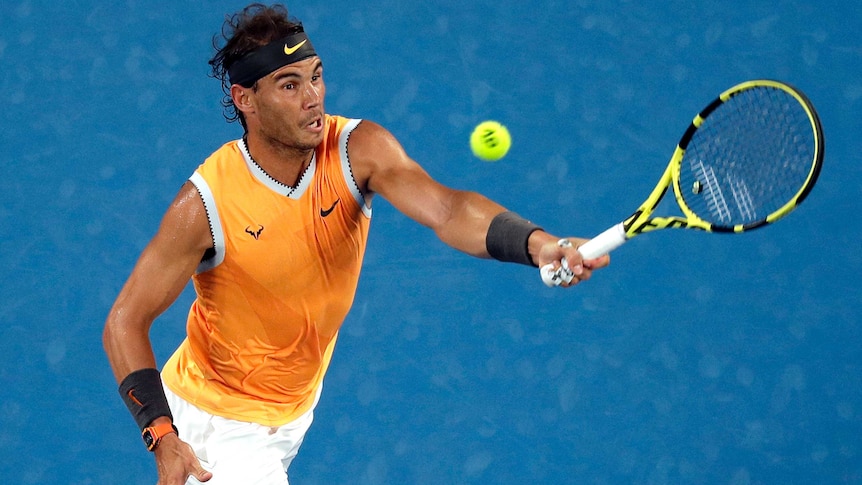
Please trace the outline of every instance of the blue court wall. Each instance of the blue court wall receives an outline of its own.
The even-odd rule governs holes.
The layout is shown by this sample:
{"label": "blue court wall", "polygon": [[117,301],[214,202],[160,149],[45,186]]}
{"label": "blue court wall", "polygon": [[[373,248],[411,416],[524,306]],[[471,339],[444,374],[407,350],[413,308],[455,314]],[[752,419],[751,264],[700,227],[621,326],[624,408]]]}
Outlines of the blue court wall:
{"label": "blue court wall", "polygon": [[[612,266],[569,291],[546,289],[533,269],[472,259],[444,246],[426,229],[403,217],[383,200],[375,201],[370,245],[354,308],[345,322],[316,419],[290,474],[292,484],[616,484],[862,483],[862,365],[860,341],[860,149],[862,94],[862,10],[852,1],[599,1],[353,2],[334,0],[297,2],[288,6],[305,24],[325,65],[328,112],[377,121],[391,130],[415,159],[444,184],[482,192],[557,234],[590,236],[634,208],[653,185],[683,129],[703,104],[737,81],[765,77],[785,80],[803,89],[818,107],[826,133],[826,160],[820,182],[800,210],[771,228],[740,236],[710,236],[682,231],[659,233],[633,241],[614,254]],[[154,484],[155,468],[117,394],[99,339],[104,318],[122,284],[180,185],[212,150],[241,133],[222,119],[219,85],[206,74],[212,39],[226,14],[244,5],[233,1],[5,1],[0,6],[0,83],[4,112],[0,123],[0,480],[16,484]],[[510,128],[515,144],[505,160],[486,164],[471,157],[467,141],[472,126],[485,119],[498,119]],[[191,294],[188,290],[156,323],[151,336],[160,362],[179,344]]]}

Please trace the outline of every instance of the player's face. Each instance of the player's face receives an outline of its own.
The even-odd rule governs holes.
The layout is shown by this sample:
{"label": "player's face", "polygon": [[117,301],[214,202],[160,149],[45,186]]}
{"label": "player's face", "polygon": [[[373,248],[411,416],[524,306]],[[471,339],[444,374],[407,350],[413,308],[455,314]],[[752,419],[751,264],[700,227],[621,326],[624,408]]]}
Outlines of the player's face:
{"label": "player's face", "polygon": [[258,81],[258,88],[255,94],[255,115],[260,133],[275,142],[295,149],[308,150],[316,148],[323,140],[323,127],[325,86],[323,79],[323,68],[319,57],[315,56],[283,67]]}

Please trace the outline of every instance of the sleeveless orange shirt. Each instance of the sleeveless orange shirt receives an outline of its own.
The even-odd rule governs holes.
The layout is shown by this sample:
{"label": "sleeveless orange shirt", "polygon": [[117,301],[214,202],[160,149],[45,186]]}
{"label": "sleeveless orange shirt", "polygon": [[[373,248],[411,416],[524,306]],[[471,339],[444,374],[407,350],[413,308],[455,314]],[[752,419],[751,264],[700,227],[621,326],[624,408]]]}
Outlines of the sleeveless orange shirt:
{"label": "sleeveless orange shirt", "polygon": [[189,312],[186,338],[167,363],[162,373],[164,383],[176,394],[213,415],[276,427],[293,420],[312,406],[331,359],[339,329],[352,304],[366,245],[371,212],[353,178],[347,154],[347,138],[360,121],[327,115],[324,122],[325,137],[296,187],[286,187],[268,176],[251,158],[242,140],[227,143],[210,156],[190,178],[202,196],[213,234],[214,252],[204,259],[193,277],[197,297]]}

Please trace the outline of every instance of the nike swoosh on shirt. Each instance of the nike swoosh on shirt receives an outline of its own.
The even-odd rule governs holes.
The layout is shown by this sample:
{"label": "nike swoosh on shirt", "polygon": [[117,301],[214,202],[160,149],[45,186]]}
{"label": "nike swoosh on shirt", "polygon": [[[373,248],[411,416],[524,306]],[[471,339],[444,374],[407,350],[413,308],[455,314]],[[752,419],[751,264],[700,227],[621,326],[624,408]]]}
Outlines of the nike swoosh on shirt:
{"label": "nike swoosh on shirt", "polygon": [[330,214],[332,213],[336,206],[340,201],[340,198],[334,202],[330,208],[325,210],[321,208],[320,213],[321,217],[326,217]]}
{"label": "nike swoosh on shirt", "polygon": [[284,52],[286,55],[290,55],[294,53],[300,48],[307,42],[307,39],[306,39],[292,47],[288,47],[286,43],[284,47]]}

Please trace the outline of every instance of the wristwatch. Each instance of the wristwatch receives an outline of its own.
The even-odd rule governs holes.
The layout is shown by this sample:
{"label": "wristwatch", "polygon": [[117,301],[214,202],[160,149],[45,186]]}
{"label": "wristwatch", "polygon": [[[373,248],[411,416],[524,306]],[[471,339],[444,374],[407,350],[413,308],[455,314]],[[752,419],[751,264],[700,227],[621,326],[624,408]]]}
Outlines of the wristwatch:
{"label": "wristwatch", "polygon": [[172,433],[179,434],[177,429],[171,422],[162,422],[162,423],[143,429],[142,436],[144,442],[147,447],[148,451],[154,451],[159,444],[162,438],[168,434]]}

